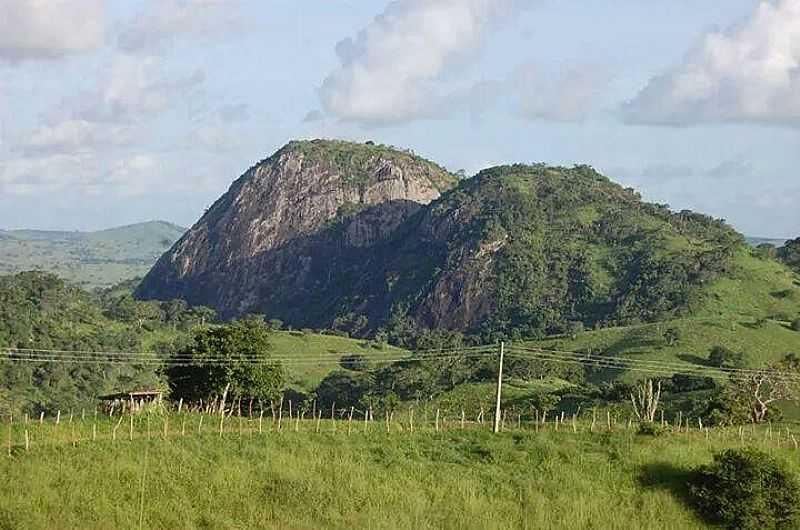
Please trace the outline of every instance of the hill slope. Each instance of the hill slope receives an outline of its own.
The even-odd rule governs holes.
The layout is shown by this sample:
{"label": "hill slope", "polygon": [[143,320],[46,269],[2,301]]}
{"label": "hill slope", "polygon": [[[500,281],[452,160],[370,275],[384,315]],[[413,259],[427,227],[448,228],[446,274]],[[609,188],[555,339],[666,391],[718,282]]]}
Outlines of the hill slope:
{"label": "hill slope", "polygon": [[588,167],[504,166],[486,170],[437,196],[455,181],[438,167],[409,155],[379,147],[336,142],[294,142],[245,174],[153,269],[136,294],[143,298],[167,299],[177,297],[216,308],[228,317],[258,311],[300,327],[335,327],[360,335],[380,328],[438,328],[483,335],[484,339],[548,335],[579,325],[605,326],[657,320],[685,314],[715,278],[730,276],[735,254],[745,248],[744,238],[722,222],[693,212],[672,213],[664,206],[644,203],[635,191],[623,188]]}
{"label": "hill slope", "polygon": [[88,288],[105,287],[145,274],[161,254],[185,232],[184,228],[162,221],[153,221],[93,232],[75,232],[22,230],[0,231],[0,274],[16,273],[25,270],[41,270],[55,273],[67,280]]}

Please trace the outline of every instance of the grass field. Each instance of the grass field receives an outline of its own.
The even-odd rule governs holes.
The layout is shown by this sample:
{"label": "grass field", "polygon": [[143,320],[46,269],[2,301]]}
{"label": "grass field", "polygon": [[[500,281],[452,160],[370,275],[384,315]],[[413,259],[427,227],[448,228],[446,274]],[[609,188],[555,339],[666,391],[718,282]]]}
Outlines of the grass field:
{"label": "grass field", "polygon": [[[219,529],[416,528],[469,529],[598,529],[709,528],[686,503],[684,485],[689,469],[710,460],[713,450],[751,444],[788,461],[799,474],[798,453],[776,426],[771,440],[764,429],[743,431],[743,442],[736,430],[673,433],[656,438],[641,436],[623,427],[590,433],[586,424],[579,424],[577,434],[567,428],[555,433],[552,423],[537,431],[527,424],[493,436],[486,426],[469,426],[463,431],[457,422],[443,424],[437,433],[430,421],[410,433],[405,415],[394,422],[387,433],[384,422],[337,422],[336,433],[329,419],[321,423],[285,421],[280,432],[266,419],[260,434],[255,420],[228,418],[221,437],[216,419],[208,416],[202,434],[198,434],[199,415],[171,416],[164,439],[163,416],[152,415],[148,440],[145,414],[136,418],[134,441],[128,439],[128,417],[124,418],[114,442],[110,433],[115,424],[107,419],[54,423],[15,425],[12,456],[0,452],[0,529],[102,529],[121,528]],[[26,452],[22,441],[24,428],[30,431],[30,450]]]}

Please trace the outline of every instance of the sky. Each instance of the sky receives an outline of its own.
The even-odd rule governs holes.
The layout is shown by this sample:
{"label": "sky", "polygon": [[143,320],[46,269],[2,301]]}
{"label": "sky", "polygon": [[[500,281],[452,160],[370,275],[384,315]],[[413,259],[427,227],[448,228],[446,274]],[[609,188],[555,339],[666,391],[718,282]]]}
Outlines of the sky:
{"label": "sky", "polygon": [[0,5],[0,228],[92,230],[159,218],[189,227],[239,175],[292,139],[325,137],[377,142],[408,148],[449,168],[473,174],[483,168],[506,163],[590,164],[620,184],[638,189],[646,199],[723,218],[747,235],[784,238],[800,236],[800,0],[331,0],[1,0]]}

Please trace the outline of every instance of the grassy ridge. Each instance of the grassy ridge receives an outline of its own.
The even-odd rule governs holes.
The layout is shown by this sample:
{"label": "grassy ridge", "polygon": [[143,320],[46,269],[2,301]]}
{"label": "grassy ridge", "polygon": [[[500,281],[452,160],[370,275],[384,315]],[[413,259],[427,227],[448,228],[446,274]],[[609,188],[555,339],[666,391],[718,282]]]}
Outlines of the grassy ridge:
{"label": "grassy ridge", "polygon": [[[449,429],[443,432],[398,430],[387,435],[380,421],[369,425],[366,433],[358,423],[349,436],[343,421],[335,434],[327,421],[316,434],[312,422],[303,422],[298,433],[288,425],[280,432],[236,431],[234,417],[222,438],[211,424],[203,435],[178,436],[178,421],[173,421],[168,441],[159,439],[160,419],[153,419],[151,440],[144,438],[143,418],[139,416],[135,441],[127,441],[125,424],[116,443],[107,438],[111,424],[101,420],[99,441],[90,442],[89,420],[80,424],[79,444],[53,443],[34,445],[29,453],[17,445],[13,457],[0,456],[0,528],[82,529],[131,528],[141,528],[201,529],[218,528],[387,528],[499,529],[512,528],[574,529],[709,528],[683,501],[683,486],[689,468],[708,461],[713,450],[742,445],[734,431],[713,431],[707,440],[701,433],[675,434],[653,439],[625,430],[610,433],[564,432],[520,430],[494,436],[485,431]],[[800,472],[795,449],[766,440],[760,430],[746,440],[789,461],[796,472]],[[63,422],[59,431],[68,438],[69,427]],[[52,425],[30,427],[53,430]],[[197,423],[194,415],[189,430]]]}

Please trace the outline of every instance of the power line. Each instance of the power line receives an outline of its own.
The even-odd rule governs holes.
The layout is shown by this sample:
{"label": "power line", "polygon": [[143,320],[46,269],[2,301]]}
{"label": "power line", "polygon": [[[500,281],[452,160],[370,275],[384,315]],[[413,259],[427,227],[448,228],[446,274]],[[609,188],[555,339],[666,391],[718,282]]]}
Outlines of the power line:
{"label": "power line", "polygon": [[687,370],[683,367],[653,366],[644,366],[622,362],[616,362],[608,360],[596,360],[583,358],[579,359],[567,356],[542,352],[522,354],[513,352],[509,355],[529,359],[538,359],[548,362],[554,362],[585,366],[589,363],[601,368],[647,373],[667,376],[671,376],[678,372],[688,375],[703,375],[714,379],[744,381],[750,379],[753,375],[772,374],[791,381],[800,382],[800,375],[772,370],[766,370],[752,374],[730,373],[721,373],[708,368],[698,368],[694,370]]}
{"label": "power line", "polygon": [[540,353],[551,355],[559,355],[589,363],[607,361],[611,362],[674,370],[681,373],[696,372],[709,372],[727,374],[734,374],[757,375],[768,373],[772,373],[790,377],[796,377],[800,378],[800,374],[795,374],[784,372],[769,368],[758,369],[725,367],[711,367],[681,364],[677,362],[645,359],[637,359],[621,357],[598,355],[593,354],[589,355],[583,353],[535,348],[516,347],[515,350],[533,354]]}

